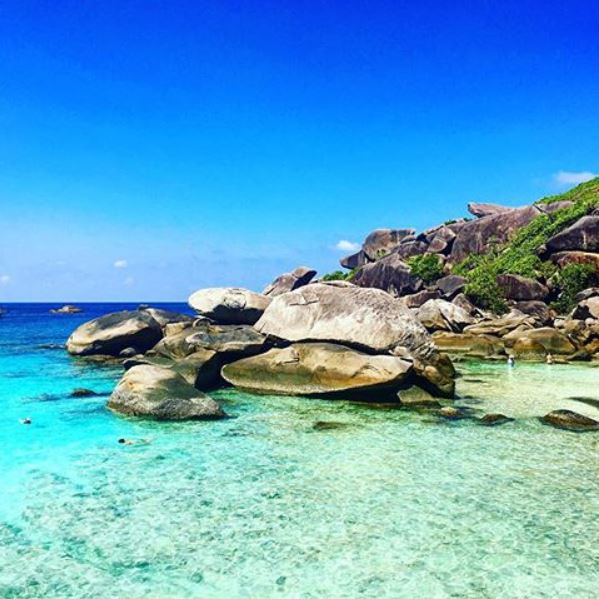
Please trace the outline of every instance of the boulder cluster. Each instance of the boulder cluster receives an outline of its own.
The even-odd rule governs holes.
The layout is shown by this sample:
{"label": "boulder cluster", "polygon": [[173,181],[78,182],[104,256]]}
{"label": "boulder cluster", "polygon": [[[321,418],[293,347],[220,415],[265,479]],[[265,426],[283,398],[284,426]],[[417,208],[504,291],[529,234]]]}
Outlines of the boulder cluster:
{"label": "boulder cluster", "polygon": [[[596,202],[588,204],[588,212],[541,243],[527,259],[538,259],[540,264],[549,264],[555,276],[530,278],[508,272],[497,274],[492,282],[508,309],[501,315],[477,301],[476,294],[469,293],[468,274],[456,267],[472,256],[500,255],[519,232],[539,218],[555,219],[574,206],[574,200],[560,200],[518,208],[512,208],[491,204],[469,204],[468,208],[474,219],[461,219],[434,227],[417,234],[414,229],[378,229],[369,234],[358,252],[340,260],[341,266],[353,270],[346,278],[357,286],[384,290],[408,307],[431,334],[437,347],[444,351],[486,358],[504,359],[506,355],[533,360],[589,360],[599,356],[599,288],[592,285],[573,294],[573,304],[567,313],[559,313],[559,289],[553,281],[567,265],[586,265],[589,280],[599,284],[599,210]],[[428,277],[415,266],[415,260],[432,259],[439,271]]]}
{"label": "boulder cluster", "polygon": [[[444,419],[462,418],[463,414],[455,408],[438,404],[437,398],[453,398],[455,372],[449,355],[506,360],[507,355],[530,360],[562,361],[599,359],[599,217],[597,197],[581,198],[548,201],[517,209],[491,204],[469,204],[468,209],[475,218],[448,222],[419,233],[409,228],[375,230],[367,236],[360,251],[340,261],[351,273],[315,279],[316,271],[304,266],[279,276],[260,293],[240,288],[202,288],[188,298],[195,317],[142,306],[136,310],[109,314],[81,325],[69,338],[66,349],[73,355],[121,360],[126,370],[107,406],[123,414],[164,419],[205,419],[226,417],[224,410],[205,393],[227,384],[253,393],[385,401],[392,398],[406,406],[437,407]],[[532,237],[533,255],[520,255],[522,260],[550,266],[553,274],[569,265],[584,265],[585,272],[593,272],[597,285],[569,291],[569,311],[561,314],[551,276],[531,278],[505,269],[494,273],[491,282],[505,300],[505,313],[495,313],[473,293],[463,265],[472,256],[496,256],[531,224],[544,223],[546,237]],[[503,415],[490,415],[485,424],[505,423]],[[567,420],[568,413],[547,420],[551,425]],[[590,192],[599,196],[599,187],[594,182]]]}
{"label": "boulder cluster", "polygon": [[453,397],[455,372],[449,358],[438,351],[426,329],[408,307],[384,291],[335,282],[310,282],[316,272],[302,268],[277,278],[262,294],[238,288],[212,288],[199,290],[189,298],[189,305],[198,313],[196,317],[150,308],[113,313],[83,324],[67,340],[67,349],[72,355],[113,357],[123,362],[125,373],[107,403],[110,408],[123,414],[173,420],[218,418],[226,416],[221,407],[204,392],[225,385],[231,385],[253,393],[385,401],[389,398],[399,401],[398,392],[415,388],[427,396]]}

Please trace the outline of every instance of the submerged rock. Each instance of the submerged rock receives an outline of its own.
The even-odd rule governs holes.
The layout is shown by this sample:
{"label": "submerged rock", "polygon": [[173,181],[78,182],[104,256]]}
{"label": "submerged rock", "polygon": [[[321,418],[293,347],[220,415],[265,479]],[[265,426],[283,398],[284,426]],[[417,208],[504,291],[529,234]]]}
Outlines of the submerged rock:
{"label": "submerged rock", "polygon": [[492,426],[504,424],[513,421],[514,419],[500,413],[489,413],[491,414],[486,414],[479,419],[479,423],[486,426]]}
{"label": "submerged rock", "polygon": [[118,356],[122,350],[132,346],[139,353],[146,351],[156,344],[161,338],[163,333],[160,324],[149,314],[144,311],[133,310],[135,311],[123,311],[109,314],[85,323],[79,327],[72,333],[67,342],[67,349],[71,354],[84,356],[95,355]]}
{"label": "submerged rock", "polygon": [[261,294],[242,288],[209,288],[196,291],[188,300],[189,305],[201,315],[220,324],[247,324],[252,325],[256,323],[270,303],[271,299]]}
{"label": "submerged rock", "polygon": [[599,422],[591,418],[582,415],[567,409],[558,409],[547,414],[540,419],[543,423],[562,429],[579,432],[599,430]]}
{"label": "submerged rock", "polygon": [[334,421],[317,421],[312,425],[312,429],[316,431],[323,431],[344,429],[352,425],[347,423]]}
{"label": "submerged rock", "polygon": [[99,395],[94,391],[86,388],[76,388],[71,391],[70,396],[73,397],[90,397]]}
{"label": "submerged rock", "polygon": [[399,400],[402,406],[408,408],[439,408],[441,407],[437,399],[427,391],[415,385],[408,388],[400,390],[398,394]]}
{"label": "submerged rock", "polygon": [[263,354],[238,361],[225,366],[221,371],[224,379],[235,386],[252,392],[310,396],[319,395],[330,396],[339,395],[345,397],[356,394],[362,397],[371,393],[382,394],[386,391],[396,391],[399,386],[407,380],[412,371],[412,362],[393,356],[374,356],[346,347],[330,343],[298,343],[284,349],[274,348]]}
{"label": "submerged rock", "polygon": [[152,365],[139,365],[127,370],[110,397],[108,407],[113,410],[126,415],[150,417],[159,420],[217,419],[227,417],[217,402],[193,387],[182,376],[170,369]]}

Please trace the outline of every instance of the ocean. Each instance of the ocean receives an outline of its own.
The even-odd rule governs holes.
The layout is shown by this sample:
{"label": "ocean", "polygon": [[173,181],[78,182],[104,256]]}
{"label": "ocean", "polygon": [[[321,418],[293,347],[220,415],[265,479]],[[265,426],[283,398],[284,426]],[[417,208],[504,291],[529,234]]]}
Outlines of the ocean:
{"label": "ocean", "polygon": [[[120,367],[93,365],[69,356],[62,347],[72,329],[92,317],[134,305],[84,304],[82,315],[51,315],[47,304],[12,304],[0,321],[0,598],[33,598],[346,597],[469,598],[596,597],[599,584],[599,434],[563,432],[541,424],[535,416],[563,406],[599,419],[599,367],[587,364],[554,365],[518,363],[513,370],[500,363],[458,362],[460,402],[480,414],[500,411],[517,420],[498,427],[483,427],[474,420],[442,421],[430,414],[349,402],[252,395],[225,388],[212,394],[232,417],[224,421],[161,423],[118,416],[105,409],[106,400],[121,373]],[[99,395],[77,399],[69,394],[77,386],[92,389]],[[314,429],[317,421],[339,422],[338,428]],[[145,442],[129,446],[116,443],[121,436]],[[154,305],[184,311],[185,305]],[[32,425],[19,423],[28,416]]]}

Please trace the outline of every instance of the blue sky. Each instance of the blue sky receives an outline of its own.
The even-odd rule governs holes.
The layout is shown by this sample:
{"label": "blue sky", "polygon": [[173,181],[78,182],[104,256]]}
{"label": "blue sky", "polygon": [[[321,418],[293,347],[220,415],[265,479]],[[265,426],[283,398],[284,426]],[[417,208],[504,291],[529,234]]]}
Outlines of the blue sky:
{"label": "blue sky", "polygon": [[140,2],[18,1],[0,3],[0,301],[184,300],[191,291],[202,286],[239,285],[259,289],[279,273],[304,263],[325,271],[333,270],[344,253],[335,247],[342,240],[356,244],[374,227],[424,227],[464,214],[467,201],[492,201],[518,205],[563,189],[599,170],[599,10],[597,2],[434,2],[214,1]]}

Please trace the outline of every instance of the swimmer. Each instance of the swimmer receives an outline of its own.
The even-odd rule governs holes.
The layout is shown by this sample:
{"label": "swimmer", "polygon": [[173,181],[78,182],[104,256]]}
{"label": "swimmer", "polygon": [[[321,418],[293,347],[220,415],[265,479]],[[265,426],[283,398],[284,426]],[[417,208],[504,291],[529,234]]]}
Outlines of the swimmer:
{"label": "swimmer", "polygon": [[513,367],[515,364],[515,359],[513,355],[509,355],[507,362],[508,366],[509,366]]}
{"label": "swimmer", "polygon": [[31,418],[27,418],[20,419],[20,423],[26,425],[30,425],[32,422]]}
{"label": "swimmer", "polygon": [[145,445],[149,444],[149,441],[145,439],[138,439],[136,440],[124,438],[119,438],[118,441],[119,444],[128,445]]}

